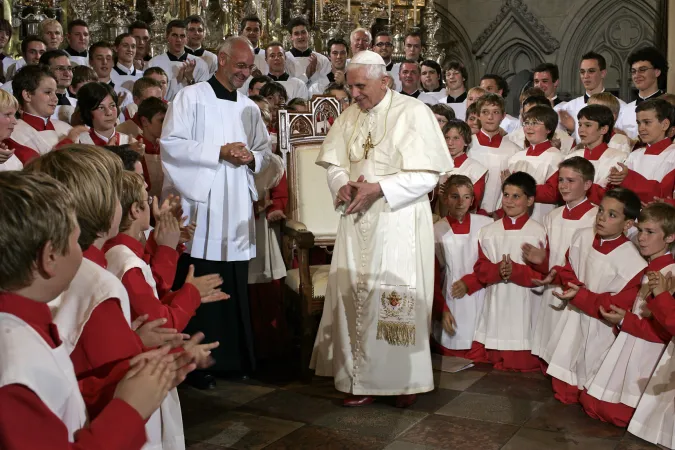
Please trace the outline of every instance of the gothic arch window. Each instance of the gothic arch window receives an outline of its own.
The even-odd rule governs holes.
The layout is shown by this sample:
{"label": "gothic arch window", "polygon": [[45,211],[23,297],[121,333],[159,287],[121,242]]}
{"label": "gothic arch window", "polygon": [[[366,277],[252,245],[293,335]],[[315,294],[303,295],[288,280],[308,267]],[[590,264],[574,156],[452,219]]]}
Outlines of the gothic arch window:
{"label": "gothic arch window", "polygon": [[524,70],[529,70],[541,63],[543,59],[539,52],[522,39],[515,39],[504,43],[502,47],[497,51],[493,52],[492,58],[486,62],[486,73],[493,73],[501,75],[508,81],[517,74]]}
{"label": "gothic arch window", "polygon": [[658,11],[654,8],[654,2],[645,1],[617,0],[610,2],[602,0],[594,0],[588,2],[582,19],[575,24],[574,18],[570,18],[571,24],[567,28],[560,47],[567,50],[558,54],[558,64],[561,70],[561,79],[560,90],[576,96],[581,94],[583,90],[578,74],[579,63],[583,54],[591,50],[599,52],[608,60],[608,74],[606,78],[606,88],[626,100],[630,100],[632,88],[629,69],[625,61],[633,49],[648,45],[654,45],[657,38]]}
{"label": "gothic arch window", "polygon": [[475,86],[480,78],[479,69],[474,56],[471,51],[471,41],[466,31],[462,25],[448,10],[444,5],[435,2],[435,7],[437,12],[441,18],[441,27],[437,35],[441,48],[445,50],[445,57],[441,64],[453,61],[459,61],[463,63],[467,69],[468,73],[467,87]]}

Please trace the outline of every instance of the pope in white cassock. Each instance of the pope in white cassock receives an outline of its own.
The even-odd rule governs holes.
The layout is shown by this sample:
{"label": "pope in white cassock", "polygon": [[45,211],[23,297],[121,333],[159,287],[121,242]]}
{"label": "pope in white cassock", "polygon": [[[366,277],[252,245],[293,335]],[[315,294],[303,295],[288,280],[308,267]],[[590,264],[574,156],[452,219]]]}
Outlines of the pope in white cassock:
{"label": "pope in white cassock", "polygon": [[430,109],[417,99],[387,89],[386,67],[380,55],[367,50],[356,54],[347,70],[347,81],[356,103],[343,112],[332,126],[322,146],[317,164],[327,169],[328,184],[341,215],[330,271],[324,309],[311,363],[317,375],[334,377],[337,390],[348,393],[344,406],[359,406],[372,403],[374,396],[398,395],[397,406],[405,407],[415,402],[416,394],[430,391],[434,389],[429,342],[433,294],[434,260],[433,222],[427,193],[436,186],[440,174],[451,170],[453,165],[442,134]]}
{"label": "pope in white cassock", "polygon": [[[249,260],[255,257],[255,223],[253,215],[253,201],[258,199],[252,174],[260,171],[264,155],[269,149],[269,138],[259,110],[255,103],[237,91],[249,77],[254,58],[249,42],[243,37],[231,37],[218,48],[218,69],[210,80],[181,89],[169,107],[164,122],[160,141],[162,162],[165,176],[163,192],[177,191],[181,197],[184,214],[197,223],[195,234],[187,249],[189,255],[180,257],[176,280],[182,283],[190,264],[194,265],[196,274],[219,273],[224,281],[221,289],[232,296],[228,301],[201,305],[186,329],[186,334],[202,330],[209,341],[220,341],[220,346],[211,353],[216,361],[211,370],[219,372],[250,372],[255,366],[247,288]],[[199,387],[210,387],[214,382],[213,378],[204,381],[208,375],[200,375],[193,384]]]}

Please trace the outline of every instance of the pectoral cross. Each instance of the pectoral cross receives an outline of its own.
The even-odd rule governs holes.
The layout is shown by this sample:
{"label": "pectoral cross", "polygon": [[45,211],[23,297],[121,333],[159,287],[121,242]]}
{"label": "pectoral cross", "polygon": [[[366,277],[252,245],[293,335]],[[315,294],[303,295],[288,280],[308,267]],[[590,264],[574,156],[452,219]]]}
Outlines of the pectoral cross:
{"label": "pectoral cross", "polygon": [[366,140],[362,147],[364,151],[364,158],[368,160],[368,155],[370,150],[374,149],[374,145],[372,144],[371,133],[369,132]]}

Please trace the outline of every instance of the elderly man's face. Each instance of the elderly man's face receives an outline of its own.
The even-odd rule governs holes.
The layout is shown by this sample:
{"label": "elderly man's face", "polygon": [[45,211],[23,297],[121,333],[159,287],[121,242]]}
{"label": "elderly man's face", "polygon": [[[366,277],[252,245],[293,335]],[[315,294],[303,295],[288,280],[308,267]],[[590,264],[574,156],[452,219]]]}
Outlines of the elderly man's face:
{"label": "elderly man's face", "polygon": [[350,44],[352,55],[354,55],[361,51],[368,49],[370,45],[370,39],[368,35],[363,31],[359,31],[354,34],[351,38]]}
{"label": "elderly man's face", "polygon": [[228,88],[232,87],[237,89],[244,85],[250,74],[254,59],[253,53],[249,45],[243,42],[237,42],[232,47],[229,54],[222,52],[218,54],[219,64],[219,69],[230,84]]}
{"label": "elderly man's face", "polygon": [[356,68],[348,68],[347,77],[347,81],[352,97],[362,110],[369,110],[379,103],[383,99],[386,92],[386,88],[387,82],[386,77],[382,77],[375,79],[371,79],[367,77],[367,67],[360,67]]}

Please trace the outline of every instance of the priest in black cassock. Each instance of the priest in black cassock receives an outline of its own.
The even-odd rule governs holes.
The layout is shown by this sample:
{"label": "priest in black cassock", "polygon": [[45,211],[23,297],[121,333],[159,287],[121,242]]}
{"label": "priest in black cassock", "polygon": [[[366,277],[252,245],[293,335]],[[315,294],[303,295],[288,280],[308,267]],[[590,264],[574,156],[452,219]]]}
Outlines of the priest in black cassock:
{"label": "priest in black cassock", "polygon": [[[256,255],[253,204],[257,197],[252,175],[260,171],[265,152],[269,151],[269,138],[258,107],[248,98],[237,91],[249,77],[254,59],[249,42],[243,37],[230,37],[218,49],[218,69],[208,81],[186,87],[177,94],[167,111],[160,140],[162,164],[165,172],[164,193],[175,192],[181,196],[185,216],[196,223],[195,236],[179,262],[174,288],[182,285],[190,264],[195,266],[195,276],[218,272],[224,280],[221,289],[232,297],[226,301],[201,305],[186,328],[185,333],[204,332],[207,341],[220,341],[220,347],[211,351],[216,363],[208,370],[217,374],[249,374],[255,367],[255,363],[247,289],[248,263]],[[215,385],[215,380],[209,373],[197,372],[190,380],[195,387],[208,388]]]}

